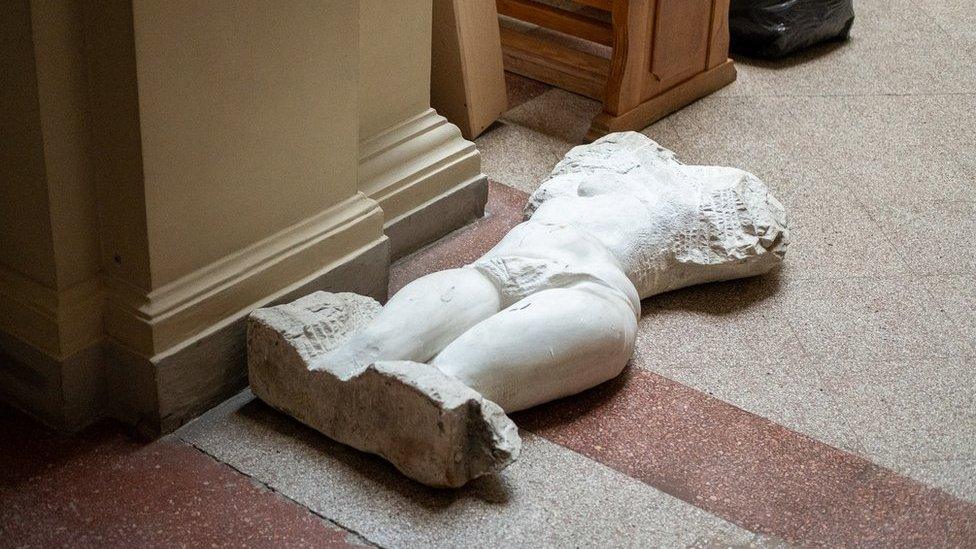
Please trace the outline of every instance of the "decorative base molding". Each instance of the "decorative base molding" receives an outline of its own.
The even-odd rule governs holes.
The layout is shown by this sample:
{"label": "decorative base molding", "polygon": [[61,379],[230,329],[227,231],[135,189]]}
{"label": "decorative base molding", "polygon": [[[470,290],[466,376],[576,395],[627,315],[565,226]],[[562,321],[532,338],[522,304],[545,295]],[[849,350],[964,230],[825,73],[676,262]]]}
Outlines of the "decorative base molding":
{"label": "decorative base molding", "polygon": [[101,344],[97,343],[65,358],[53,358],[30,344],[0,330],[0,399],[58,429],[69,431],[79,430],[104,414],[103,372],[105,363]]}
{"label": "decorative base molding", "polygon": [[102,332],[102,311],[104,299],[104,290],[97,277],[58,291],[44,286],[0,264],[0,331],[10,334],[55,359],[66,359],[100,341]]}
{"label": "decorative base molding", "polygon": [[446,234],[483,216],[488,193],[488,177],[482,174],[472,179],[465,181],[448,191],[394,219],[387,221],[385,230],[391,242],[391,261],[398,259],[438,239]]}
{"label": "decorative base molding", "polygon": [[[486,177],[481,173],[480,154],[473,143],[464,139],[458,129],[431,108],[413,117],[395,125],[381,133],[360,142],[360,189],[380,204],[385,216],[384,229],[391,241],[391,256],[395,259],[457,228],[482,214],[487,197]],[[420,222],[421,212],[425,218]]]}
{"label": "decorative base molding", "polygon": [[244,320],[252,309],[290,301],[316,290],[356,292],[386,301],[390,242],[383,232],[382,213],[376,202],[359,193],[352,198],[232,256],[145,296],[109,281],[106,292],[96,283],[56,293],[12,272],[0,271],[0,397],[55,427],[67,430],[79,429],[101,416],[110,415],[137,426],[142,433],[152,436],[168,432],[246,386]]}
{"label": "decorative base molding", "polygon": [[0,398],[58,428],[72,430],[83,427],[101,414],[103,398],[101,391],[102,369],[101,341],[103,330],[104,289],[96,278],[56,291],[0,265]]}
{"label": "decorative base molding", "polygon": [[335,265],[382,237],[383,213],[375,202],[360,193],[348,199],[236,253],[147,294],[116,280],[107,281],[109,288],[105,324],[108,336],[142,356],[153,357],[171,354],[224,319],[235,317],[265,302],[269,294],[297,280],[307,279],[325,270],[324,266]]}
{"label": "decorative base molding", "polygon": [[[245,322],[249,309],[224,321],[193,340],[170,352],[147,359],[110,338],[106,348],[110,366],[106,376],[109,394],[117,395],[111,414],[123,421],[133,424],[146,436],[156,436],[173,430],[247,386]],[[335,264],[330,264],[316,273],[268,297],[266,301],[255,305],[261,307],[289,302],[314,291],[355,292],[385,301],[387,294],[389,258],[389,240],[382,237],[369,246]]]}
{"label": "decorative base molding", "polygon": [[480,154],[472,143],[463,139],[458,129],[430,109],[361,143],[361,193],[217,262],[148,293],[118,280],[91,281],[56,293],[14,272],[0,268],[0,396],[58,428],[76,429],[107,413],[138,426],[148,436],[170,431],[246,385],[244,319],[251,310],[293,300],[314,290],[351,291],[386,301],[389,262],[484,214],[488,181],[480,170]]}

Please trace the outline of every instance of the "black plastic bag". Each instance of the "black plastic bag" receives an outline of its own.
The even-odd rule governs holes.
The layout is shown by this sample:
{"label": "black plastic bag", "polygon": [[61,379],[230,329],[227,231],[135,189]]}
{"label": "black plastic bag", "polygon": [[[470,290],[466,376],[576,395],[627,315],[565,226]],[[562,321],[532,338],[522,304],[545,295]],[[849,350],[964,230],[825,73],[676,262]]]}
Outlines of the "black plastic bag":
{"label": "black plastic bag", "polygon": [[781,57],[818,43],[836,39],[846,39],[854,20],[853,0],[732,0],[730,6],[731,51],[755,57]]}

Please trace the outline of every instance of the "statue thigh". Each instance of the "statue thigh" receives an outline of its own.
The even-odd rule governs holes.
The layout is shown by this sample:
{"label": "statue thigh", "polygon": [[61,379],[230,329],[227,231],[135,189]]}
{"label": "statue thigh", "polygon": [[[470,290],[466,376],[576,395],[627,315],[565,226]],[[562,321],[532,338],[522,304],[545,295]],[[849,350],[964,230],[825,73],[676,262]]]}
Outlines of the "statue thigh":
{"label": "statue thigh", "polygon": [[637,328],[637,318],[633,308],[622,292],[595,282],[583,282],[570,287],[546,289],[525,298],[473,326],[444,348],[430,363],[457,378],[510,413],[582,391],[617,376],[632,356]]}

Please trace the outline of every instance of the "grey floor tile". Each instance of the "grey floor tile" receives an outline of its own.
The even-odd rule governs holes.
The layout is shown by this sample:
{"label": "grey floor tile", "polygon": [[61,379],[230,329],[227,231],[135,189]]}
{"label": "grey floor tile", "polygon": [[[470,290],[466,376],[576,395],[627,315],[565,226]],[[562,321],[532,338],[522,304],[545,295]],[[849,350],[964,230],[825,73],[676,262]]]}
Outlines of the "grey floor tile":
{"label": "grey floor tile", "polygon": [[785,60],[758,60],[737,58],[738,76],[736,82],[719,91],[718,96],[823,96],[881,94],[924,94],[976,92],[976,76],[972,58],[957,48],[951,38],[939,29],[907,31],[889,34],[863,31],[856,25],[849,41],[819,45]]}
{"label": "grey floor tile", "polygon": [[844,179],[838,177],[832,167],[846,155],[846,145],[838,140],[838,127],[851,126],[851,100],[847,98],[709,97],[693,104],[646,129],[644,133],[653,137],[660,133],[662,143],[675,151],[680,159],[686,163],[736,166],[751,172],[762,178],[789,210],[804,204],[832,203],[842,200],[850,201],[850,193]]}
{"label": "grey floor tile", "polygon": [[529,193],[533,192],[548,176],[554,166],[574,145],[570,143],[512,123],[498,122],[476,139],[476,144],[482,155],[482,171],[491,179]]}
{"label": "grey floor tile", "polygon": [[922,460],[908,464],[900,465],[896,467],[904,474],[927,484],[938,487],[957,497],[971,501],[976,503],[976,459],[952,459],[948,460]]}
{"label": "grey floor tile", "polygon": [[746,544],[755,538],[752,534],[633,479],[529,433],[523,433],[523,453],[519,460],[498,476],[478,480],[464,489],[453,491],[428,489],[405,478],[381,460],[340,445],[268,408],[245,392],[176,433],[181,438],[290,498],[383,547],[448,546],[573,546],[577,547],[634,546],[725,546]]}
{"label": "grey floor tile", "polygon": [[862,278],[786,281],[776,298],[781,304],[781,310],[807,353],[820,360],[885,360],[906,358],[957,357],[968,355],[968,345],[954,330],[948,317],[940,311],[921,282],[911,276],[884,278],[871,276]]}
{"label": "grey floor tile", "polygon": [[[825,383],[831,390],[852,398],[872,392],[883,398],[882,407],[886,412],[882,420],[873,425],[862,423],[858,437],[865,453],[883,463],[899,466],[922,460],[976,459],[976,450],[971,442],[976,439],[976,372],[969,357],[951,359],[907,360],[887,362],[854,362],[833,368],[833,372],[824,374]],[[846,410],[850,416],[857,415],[857,409]]]}
{"label": "grey floor tile", "polygon": [[941,29],[936,19],[926,10],[921,8],[915,0],[855,0],[855,34],[866,37],[881,34],[893,39],[914,32],[936,32]]}
{"label": "grey floor tile", "polygon": [[665,376],[835,447],[860,455],[879,464],[966,498],[976,499],[976,457],[972,443],[976,436],[976,374],[965,359],[882,362],[855,360],[812,361],[801,357],[784,363],[774,364],[757,362],[729,364],[723,367],[671,368],[660,372]]}
{"label": "grey floor tile", "polygon": [[925,286],[934,300],[941,304],[942,311],[947,315],[959,334],[968,341],[971,353],[976,357],[976,273],[970,274],[942,276],[937,275],[923,278]]}
{"label": "grey floor tile", "polygon": [[720,367],[730,364],[774,362],[803,352],[799,341],[792,332],[775,297],[780,285],[779,275],[773,274],[762,277],[703,285],[678,290],[646,299],[637,337],[635,360],[652,370],[662,373],[681,368]]}
{"label": "grey floor tile", "polygon": [[[799,355],[787,362],[777,363],[751,362],[731,363],[722,367],[678,368],[667,369],[662,375],[791,429],[838,448],[857,453],[861,451],[855,427],[842,412],[844,408],[837,396],[826,390],[821,378],[821,365]],[[848,399],[844,403],[849,406],[858,405],[862,414],[880,414],[877,408],[854,403]]]}
{"label": "grey floor tile", "polygon": [[952,274],[968,274],[976,272],[976,241],[973,237],[976,232],[976,202],[918,202],[914,204],[893,204],[875,205],[868,208],[879,229],[899,252],[914,274],[919,275]]}
{"label": "grey floor tile", "polygon": [[830,194],[822,201],[802,203],[788,208],[791,241],[786,254],[787,272],[790,280],[800,279],[848,278],[853,277],[876,276],[882,277],[908,274],[909,270],[901,255],[888,241],[880,231],[868,211],[849,196],[845,200],[836,194]]}
{"label": "grey floor tile", "polygon": [[[834,415],[840,423],[853,429],[857,438],[856,451],[875,462],[967,498],[974,499],[972,477],[976,472],[976,450],[971,442],[976,439],[976,374],[968,357],[949,359],[881,361],[837,361],[825,363],[822,368],[823,387],[834,401]],[[960,482],[970,484],[959,490],[955,489]]]}
{"label": "grey floor tile", "polygon": [[[689,163],[734,165],[750,171],[761,177],[788,207],[815,207],[819,203],[856,200],[865,205],[924,200],[973,200],[976,183],[976,166],[970,150],[976,139],[976,94],[926,97],[789,97],[707,98],[667,118],[665,128],[679,157]],[[657,126],[652,126],[644,133],[653,134]]]}
{"label": "grey floor tile", "polygon": [[974,200],[973,188],[976,184],[976,167],[972,155],[972,148],[976,135],[976,95],[951,95],[875,98],[865,97],[852,101],[852,116],[849,123],[836,125],[837,138],[848,144],[848,148],[836,158],[835,173],[848,182],[860,202],[866,205],[898,203],[912,204],[924,201]]}
{"label": "grey floor tile", "polygon": [[930,16],[938,26],[951,36],[956,37],[964,34],[976,32],[976,10],[971,0],[912,0],[922,11]]}

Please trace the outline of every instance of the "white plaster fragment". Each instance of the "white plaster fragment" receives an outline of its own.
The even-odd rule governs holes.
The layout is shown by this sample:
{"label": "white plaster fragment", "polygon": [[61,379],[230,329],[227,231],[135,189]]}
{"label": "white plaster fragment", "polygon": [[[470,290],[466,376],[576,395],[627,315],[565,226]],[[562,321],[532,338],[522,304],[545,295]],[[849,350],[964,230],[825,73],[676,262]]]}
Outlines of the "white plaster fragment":
{"label": "white plaster fragment", "polygon": [[735,168],[683,165],[674,154],[640,133],[616,133],[570,151],[526,203],[526,221],[513,228],[493,249],[469,266],[426,275],[406,286],[382,308],[370,298],[348,294],[317,293],[290,304],[253,312],[248,327],[248,361],[253,391],[263,400],[339,441],[383,456],[412,478],[436,486],[460,486],[472,478],[500,469],[517,457],[520,443],[516,429],[505,414],[585,390],[618,375],[633,354],[641,299],[686,286],[765,273],[782,263],[789,238],[785,210],[756,176]]}
{"label": "white plaster fragment", "polygon": [[498,406],[482,398],[478,393],[430,365],[404,361],[379,361],[360,368],[336,371],[320,358],[367,324],[381,308],[372,298],[355,294],[315,292],[292,303],[254,311],[248,321],[248,366],[252,391],[263,401],[338,441],[385,458],[410,477],[431,486],[458,487],[472,479],[504,467],[517,457],[521,445],[516,427]]}

